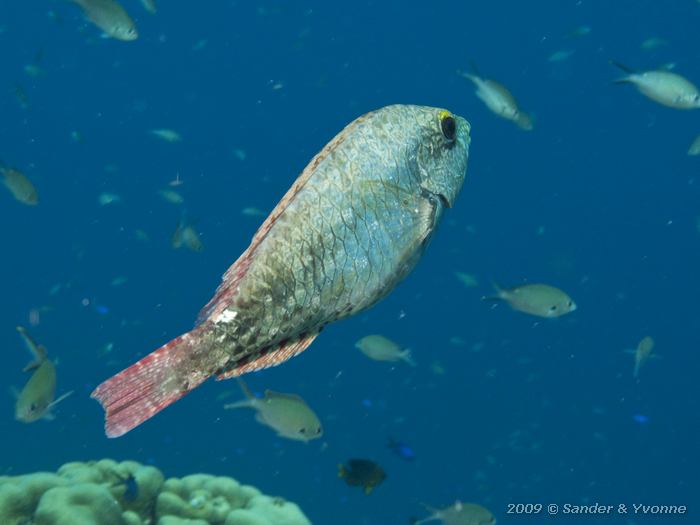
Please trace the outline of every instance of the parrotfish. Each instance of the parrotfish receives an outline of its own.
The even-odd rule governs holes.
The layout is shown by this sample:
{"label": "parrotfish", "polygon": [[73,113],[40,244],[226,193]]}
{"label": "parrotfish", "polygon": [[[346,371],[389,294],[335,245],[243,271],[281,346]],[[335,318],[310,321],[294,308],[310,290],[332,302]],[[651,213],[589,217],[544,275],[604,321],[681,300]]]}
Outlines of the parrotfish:
{"label": "parrotfish", "polygon": [[465,178],[470,140],[470,123],[444,109],[410,105],[392,105],[366,114],[353,121],[316,155],[254,235],[251,244],[225,274],[212,300],[201,310],[195,329],[178,337],[98,386],[92,394],[106,410],[106,435],[112,437],[122,436],[215,375],[220,380],[278,365],[305,350],[325,326],[368,309],[394,289],[416,266],[441,218],[445,208],[453,206]]}

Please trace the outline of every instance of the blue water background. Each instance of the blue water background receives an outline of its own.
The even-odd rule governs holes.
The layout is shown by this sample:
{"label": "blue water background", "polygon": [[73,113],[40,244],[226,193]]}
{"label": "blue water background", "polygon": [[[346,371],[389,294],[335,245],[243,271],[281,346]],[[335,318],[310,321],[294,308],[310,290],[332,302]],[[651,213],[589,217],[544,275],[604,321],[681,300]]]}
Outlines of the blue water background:
{"label": "blue water background", "polygon": [[[231,476],[298,503],[315,524],[400,524],[425,513],[419,502],[442,506],[459,499],[488,505],[501,523],[542,523],[551,519],[507,516],[508,502],[686,504],[697,517],[698,467],[699,264],[700,164],[685,151],[700,128],[699,112],[668,110],[627,87],[609,84],[621,73],[608,63],[610,57],[644,70],[674,61],[678,72],[700,83],[700,5],[690,0],[422,2],[420,7],[404,2],[162,2],[157,16],[148,15],[135,0],[123,1],[137,22],[142,37],[131,44],[103,39],[69,2],[0,3],[0,159],[23,170],[37,185],[41,202],[37,208],[25,207],[0,193],[2,235],[0,323],[4,396],[0,396],[0,474],[55,469],[64,462],[108,457],[153,463],[170,476],[201,472]],[[326,427],[323,439],[306,445],[280,439],[245,411],[223,411],[222,404],[241,396],[235,382],[206,384],[133,432],[115,441],[104,438],[102,409],[88,395],[97,384],[190,327],[225,270],[245,248],[262,219],[241,214],[245,206],[270,211],[313,155],[345,125],[362,113],[392,103],[413,103],[445,107],[471,120],[472,144],[465,187],[415,272],[378,306],[355,318],[328,327],[308,351],[284,365],[247,377],[252,389],[300,393],[318,413]],[[55,422],[15,423],[10,386],[22,387],[27,356],[14,329],[42,306],[41,323],[30,330],[58,363],[59,390],[76,392],[58,407]],[[580,306],[572,315],[547,322],[480,301],[498,283],[547,282],[566,289]],[[535,117],[535,129],[528,133],[488,112],[456,69],[467,69],[473,59],[483,75],[504,82]],[[413,349],[417,369],[369,361],[353,347],[357,338],[379,332]],[[388,472],[387,481],[368,497],[337,479],[337,464],[353,457],[376,459]],[[184,210],[202,234],[204,253],[173,251],[169,240]],[[654,336],[661,359],[650,362],[635,382],[630,349],[645,335]],[[178,208],[155,194],[179,174],[186,202]],[[409,443],[419,457],[407,463],[386,448],[388,435]],[[184,138],[178,145],[159,141],[147,132],[160,127],[176,128]],[[33,79],[22,72],[41,49],[43,75]],[[469,290],[456,280],[455,271],[477,274],[481,286]],[[101,191],[118,193],[123,202],[102,207],[96,201]],[[656,35],[669,43],[651,52],[640,49],[641,42]],[[546,58],[560,49],[576,51],[566,62],[552,63]],[[588,36],[572,39],[568,33],[582,24],[593,28]],[[16,84],[26,91],[28,107],[23,109],[15,98]],[[615,516],[604,522],[628,524],[634,518]],[[138,228],[149,234],[148,243],[135,238]],[[119,275],[129,279],[122,287],[110,284]]]}

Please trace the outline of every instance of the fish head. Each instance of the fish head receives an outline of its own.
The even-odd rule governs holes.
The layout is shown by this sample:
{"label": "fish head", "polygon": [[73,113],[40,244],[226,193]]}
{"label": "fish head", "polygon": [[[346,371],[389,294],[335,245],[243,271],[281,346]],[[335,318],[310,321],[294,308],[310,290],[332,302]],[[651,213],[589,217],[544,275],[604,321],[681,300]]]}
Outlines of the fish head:
{"label": "fish head", "polygon": [[694,108],[700,108],[700,93],[697,92],[689,94],[685,102],[686,102],[687,107]]}
{"label": "fish head", "polygon": [[545,317],[559,317],[568,313],[574,312],[577,308],[576,304],[569,296],[562,296],[564,297],[558,298],[549,305],[545,313]]}
{"label": "fish head", "polygon": [[119,40],[126,41],[133,41],[137,39],[139,35],[137,30],[135,24],[131,23],[119,23],[114,26],[111,33],[113,37]]}
{"label": "fish head", "polygon": [[26,423],[32,423],[42,418],[47,408],[47,404],[33,398],[21,395],[16,404],[15,411],[15,420]]}
{"label": "fish head", "polygon": [[414,123],[406,122],[407,126],[418,124],[417,133],[413,142],[409,144],[409,157],[415,160],[416,174],[419,178],[421,188],[440,199],[446,207],[452,207],[461,188],[466,174],[470,137],[470,125],[467,120],[444,109],[414,106],[410,106],[414,115],[410,116]]}
{"label": "fish head", "polygon": [[307,442],[314,439],[320,438],[323,434],[323,430],[320,422],[315,424],[307,425],[299,429],[297,433],[297,439]]}

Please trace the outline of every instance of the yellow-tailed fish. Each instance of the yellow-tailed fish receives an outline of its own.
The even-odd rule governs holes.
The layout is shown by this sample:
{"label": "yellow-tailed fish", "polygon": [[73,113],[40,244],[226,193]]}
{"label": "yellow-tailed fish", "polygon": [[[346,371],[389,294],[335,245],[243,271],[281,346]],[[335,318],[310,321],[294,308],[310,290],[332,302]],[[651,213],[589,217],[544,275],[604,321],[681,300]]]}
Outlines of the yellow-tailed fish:
{"label": "yellow-tailed fish", "polygon": [[383,468],[374,461],[365,459],[350,459],[347,463],[338,465],[338,477],[342,479],[350,486],[354,486],[361,487],[365,494],[369,495],[372,491],[386,479],[386,474]]}
{"label": "yellow-tailed fish", "polygon": [[46,349],[42,346],[36,344],[23,327],[16,327],[27,347],[34,356],[34,360],[27,365],[23,371],[33,371],[30,378],[18,395],[15,407],[15,419],[25,423],[30,423],[42,419],[54,419],[50,409],[73,392],[67,392],[55,400],[56,380],[56,370],[54,364],[48,359]]}
{"label": "yellow-tailed fish", "polygon": [[539,317],[550,318],[560,317],[577,309],[577,304],[563,291],[555,287],[544,284],[529,284],[506,289],[494,284],[496,295],[484,299],[501,300],[506,302],[515,310]]}
{"label": "yellow-tailed fish", "polygon": [[305,442],[322,437],[323,429],[318,417],[302,398],[294,394],[281,393],[266,390],[262,398],[255,397],[243,380],[238,379],[239,384],[245,395],[246,399],[233,403],[224,405],[224,409],[251,408],[256,411],[256,421],[275,430],[280,437]]}
{"label": "yellow-tailed fish", "polygon": [[612,64],[629,74],[612,82],[616,84],[622,84],[627,83],[632,84],[646,97],[662,105],[676,109],[682,109],[687,110],[700,108],[700,93],[697,87],[684,77],[678,74],[662,69],[642,72],[638,72],[618,62],[611,61]]}

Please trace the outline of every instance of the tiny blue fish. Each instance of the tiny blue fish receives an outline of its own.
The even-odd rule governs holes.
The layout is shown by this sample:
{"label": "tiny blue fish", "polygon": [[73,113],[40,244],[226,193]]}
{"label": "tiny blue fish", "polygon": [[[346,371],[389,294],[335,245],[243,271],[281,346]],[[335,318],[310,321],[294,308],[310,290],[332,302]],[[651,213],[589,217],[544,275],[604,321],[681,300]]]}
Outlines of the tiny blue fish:
{"label": "tiny blue fish", "polygon": [[123,485],[125,488],[124,492],[122,496],[123,500],[127,502],[134,502],[138,498],[139,494],[139,487],[138,483],[132,473],[129,473],[128,475],[122,478],[116,483],[113,485],[116,486]]}
{"label": "tiny blue fish", "polygon": [[403,459],[407,461],[412,461],[416,459],[416,455],[412,448],[403,442],[397,441],[391,437],[389,437],[389,441],[387,446],[396,454]]}
{"label": "tiny blue fish", "polygon": [[640,414],[636,414],[635,416],[634,414],[632,418],[636,423],[641,424],[645,424],[649,422],[649,418],[647,416]]}

